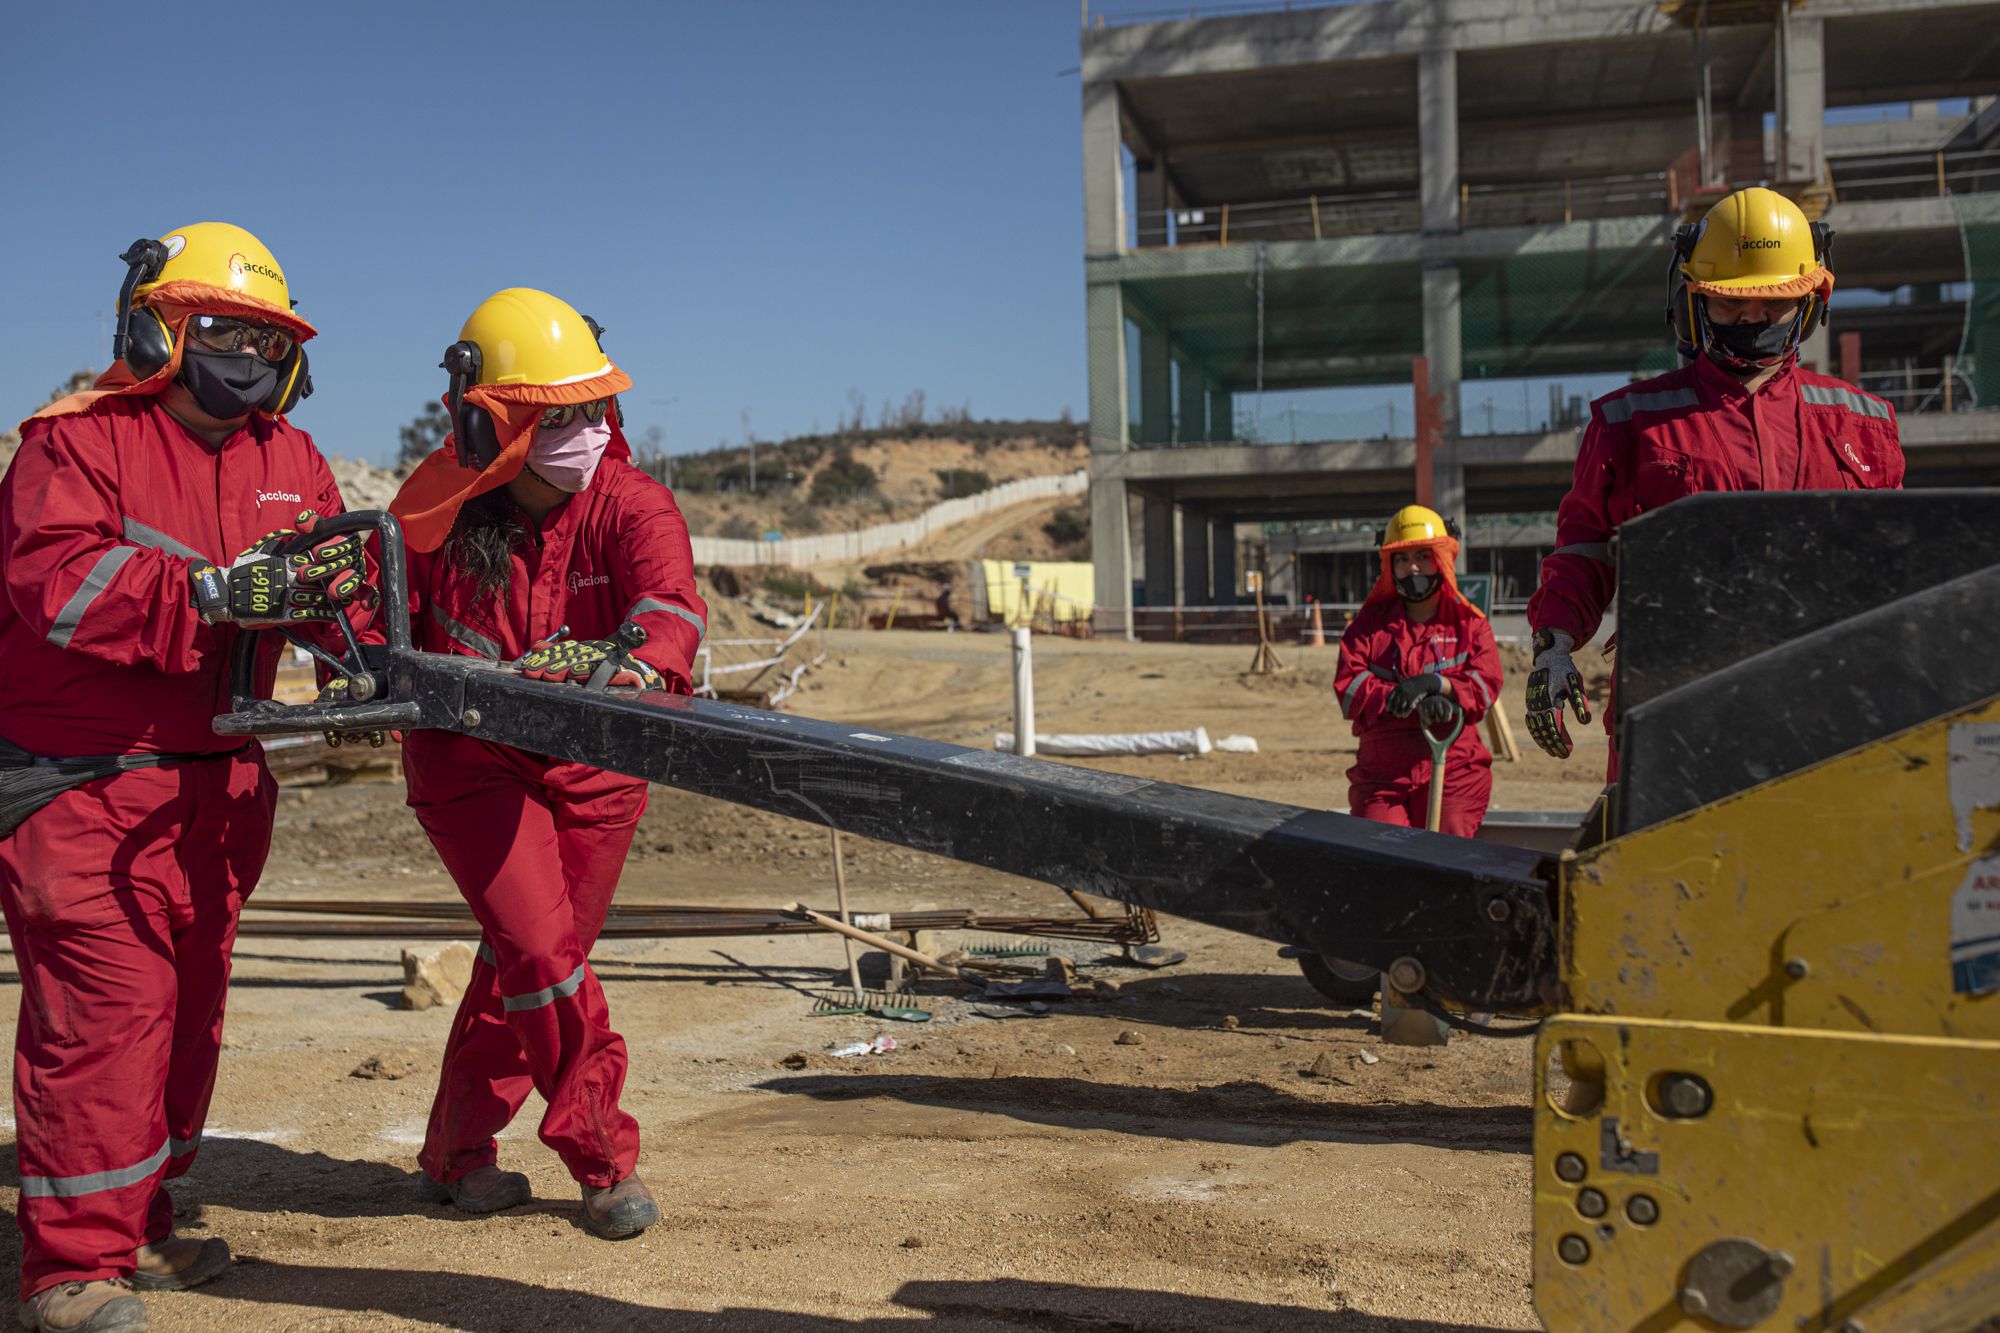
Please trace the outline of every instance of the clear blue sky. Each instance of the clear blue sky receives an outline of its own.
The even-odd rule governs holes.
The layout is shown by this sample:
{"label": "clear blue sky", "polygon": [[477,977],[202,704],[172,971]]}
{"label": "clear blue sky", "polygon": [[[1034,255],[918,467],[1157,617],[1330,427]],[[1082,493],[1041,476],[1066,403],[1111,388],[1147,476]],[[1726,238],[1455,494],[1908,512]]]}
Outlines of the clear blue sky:
{"label": "clear blue sky", "polygon": [[16,421],[73,369],[103,366],[125,245],[195,220],[230,220],[257,232],[284,265],[301,312],[321,329],[310,350],[318,392],[294,416],[328,452],[383,460],[394,454],[396,429],[443,388],[436,362],[475,303],[504,285],[543,286],[607,325],[607,349],[637,382],[626,403],[632,433],[663,423],[675,453],[739,439],[744,407],[761,439],[834,424],[854,387],[876,408],[915,389],[982,417],[1084,415],[1084,354],[1077,0],[567,4],[380,3],[222,6],[197,1],[172,5],[23,5],[10,12],[7,111],[0,119],[0,177],[9,183],[0,340],[0,411]]}

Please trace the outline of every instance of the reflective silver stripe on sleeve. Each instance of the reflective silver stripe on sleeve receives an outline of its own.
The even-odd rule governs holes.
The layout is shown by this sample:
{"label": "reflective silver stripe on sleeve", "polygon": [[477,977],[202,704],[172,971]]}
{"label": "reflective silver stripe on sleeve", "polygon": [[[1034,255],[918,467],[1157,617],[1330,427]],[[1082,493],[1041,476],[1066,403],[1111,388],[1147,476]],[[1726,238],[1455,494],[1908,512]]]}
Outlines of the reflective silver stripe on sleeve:
{"label": "reflective silver stripe on sleeve", "polygon": [[1481,676],[1475,673],[1472,677],[1473,682],[1478,688],[1485,701],[1485,705],[1490,709],[1493,704],[1493,695]]}
{"label": "reflective silver stripe on sleeve", "polygon": [[705,639],[706,628],[704,619],[688,609],[649,597],[644,597],[635,602],[625,615],[628,620],[642,613],[657,611],[670,613],[679,616],[693,625],[697,630],[700,638]]}
{"label": "reflective silver stripe on sleeve", "polygon": [[1348,715],[1349,709],[1363,682],[1369,678],[1369,672],[1365,670],[1358,673],[1341,696],[1341,709],[1344,717]]}
{"label": "reflective silver stripe on sleeve", "polygon": [[439,604],[432,602],[431,607],[432,619],[453,639],[486,659],[497,661],[500,655],[498,643],[462,625],[445,612]]}
{"label": "reflective silver stripe on sleeve", "polygon": [[117,572],[139,550],[136,546],[116,545],[102,553],[76,591],[58,613],[47,637],[57,647],[67,647],[88,609],[104,591]]}
{"label": "reflective silver stripe on sleeve", "polygon": [[1859,392],[1842,387],[1808,384],[1801,387],[1802,399],[1809,404],[1840,407],[1857,414],[1885,421],[1891,419],[1891,410],[1887,405]]}
{"label": "reflective silver stripe on sleeve", "polygon": [[1604,420],[1609,423],[1622,423],[1631,420],[1635,412],[1663,412],[1700,405],[1699,392],[1691,386],[1649,393],[1627,393],[1602,404],[1601,411]]}
{"label": "reflective silver stripe on sleeve", "polygon": [[199,1147],[202,1141],[202,1134],[198,1132],[190,1139],[168,1138],[168,1153],[174,1157],[181,1157],[193,1152]]}
{"label": "reflective silver stripe on sleeve", "polygon": [[475,951],[476,956],[479,960],[497,968],[497,958],[489,944],[482,940]]}
{"label": "reflective silver stripe on sleeve", "polygon": [[45,1198],[74,1198],[98,1192],[123,1188],[145,1181],[165,1164],[169,1155],[168,1145],[164,1143],[143,1161],[128,1167],[73,1176],[21,1176],[20,1191],[24,1197]]}
{"label": "reflective silver stripe on sleeve", "polygon": [[1466,663],[1472,655],[1468,652],[1440,660],[1432,665],[1428,670],[1435,671],[1442,671]]}
{"label": "reflective silver stripe on sleeve", "polygon": [[123,536],[135,544],[192,560],[207,560],[204,555],[170,536],[129,517],[125,517],[122,524]]}
{"label": "reflective silver stripe on sleeve", "polygon": [[580,964],[568,978],[557,984],[528,994],[515,996],[502,996],[503,1009],[507,1012],[517,1012],[546,1006],[555,1000],[573,995],[580,987],[585,974],[586,965]]}
{"label": "reflective silver stripe on sleeve", "polygon": [[1607,564],[1612,564],[1610,542],[1581,542],[1563,546],[1551,551],[1550,555],[1576,555],[1586,557]]}

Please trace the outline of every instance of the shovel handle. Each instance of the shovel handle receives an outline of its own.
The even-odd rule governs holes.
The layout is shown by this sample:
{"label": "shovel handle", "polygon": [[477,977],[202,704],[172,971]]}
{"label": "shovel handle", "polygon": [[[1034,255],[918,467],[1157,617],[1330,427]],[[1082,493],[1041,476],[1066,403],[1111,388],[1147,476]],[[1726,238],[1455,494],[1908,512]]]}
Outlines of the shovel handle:
{"label": "shovel handle", "polygon": [[868,944],[927,968],[954,976],[968,983],[984,987],[988,979],[970,971],[943,962],[932,956],[902,945],[894,941],[813,910],[800,903],[793,903],[784,910],[790,913],[804,916],[825,928]]}
{"label": "shovel handle", "polygon": [[1433,762],[1429,785],[1426,828],[1434,833],[1441,829],[1443,787],[1448,751],[1464,728],[1463,708],[1452,700],[1452,718],[1449,730],[1442,738],[1433,733],[1429,725],[1419,716],[1419,727],[1431,750]]}

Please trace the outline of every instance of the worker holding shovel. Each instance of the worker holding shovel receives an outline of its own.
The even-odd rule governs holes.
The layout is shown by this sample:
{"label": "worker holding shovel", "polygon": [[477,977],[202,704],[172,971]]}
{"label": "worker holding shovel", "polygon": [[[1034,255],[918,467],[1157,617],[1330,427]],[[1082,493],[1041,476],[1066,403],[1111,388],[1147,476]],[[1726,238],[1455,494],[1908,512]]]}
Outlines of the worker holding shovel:
{"label": "worker holding shovel", "polygon": [[1459,540],[1447,521],[1426,506],[1410,505],[1396,512],[1380,535],[1381,574],[1342,638],[1335,685],[1341,708],[1359,740],[1357,762],[1348,771],[1350,813],[1365,818],[1471,837],[1483,820],[1491,790],[1490,757],[1476,727],[1501,691],[1502,675],[1496,641],[1486,618],[1458,591],[1454,572]]}
{"label": "worker holding shovel", "polygon": [[[632,384],[603,354],[596,326],[553,295],[516,287],[482,302],[445,355],[453,435],[410,476],[393,504],[411,553],[412,616],[423,650],[489,659],[533,678],[580,688],[632,687],[685,694],[706,621],[685,524],[669,490],[631,464],[614,397]],[[534,1090],[548,1103],[539,1131],[581,1187],[584,1227],[605,1239],[633,1235],[658,1221],[659,1209],[637,1174],[638,1122],[619,1105],[628,1059],[587,956],[602,927],[647,795],[642,780],[453,733],[417,730],[404,746],[409,802],[483,928],[478,959],[449,1038],[420,1163],[437,1197],[471,1213],[490,1213],[530,1199],[527,1177],[498,1167],[496,1138]]]}

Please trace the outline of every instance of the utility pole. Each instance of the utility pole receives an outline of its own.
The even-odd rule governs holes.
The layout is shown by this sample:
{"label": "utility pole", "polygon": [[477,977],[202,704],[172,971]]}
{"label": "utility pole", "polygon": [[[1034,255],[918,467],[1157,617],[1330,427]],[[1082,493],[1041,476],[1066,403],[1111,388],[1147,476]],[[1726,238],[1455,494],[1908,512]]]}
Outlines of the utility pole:
{"label": "utility pole", "polygon": [[746,405],[741,412],[742,429],[749,452],[749,477],[750,491],[753,497],[757,494],[757,470],[756,439],[750,428],[751,412]]}
{"label": "utility pole", "polygon": [[664,484],[671,490],[673,482],[673,466],[667,432],[666,419],[666,409],[679,401],[679,395],[663,399],[655,398],[650,401],[661,408],[661,427],[662,433],[661,452],[666,474]]}

